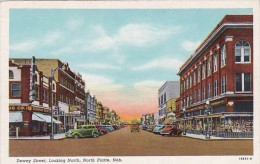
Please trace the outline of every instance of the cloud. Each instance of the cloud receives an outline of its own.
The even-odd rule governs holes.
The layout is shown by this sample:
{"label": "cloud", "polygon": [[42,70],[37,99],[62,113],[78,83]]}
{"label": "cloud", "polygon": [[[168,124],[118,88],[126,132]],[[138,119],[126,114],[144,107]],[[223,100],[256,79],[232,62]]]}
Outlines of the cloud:
{"label": "cloud", "polygon": [[74,18],[76,19],[71,19],[67,21],[65,27],[66,25],[67,29],[70,29],[68,30],[74,31],[78,29],[82,26],[84,25],[84,20],[80,18]]}
{"label": "cloud", "polygon": [[87,49],[94,51],[108,50],[109,49],[116,50],[121,46],[125,45],[129,45],[139,47],[147,47],[152,46],[156,44],[165,40],[172,35],[175,34],[180,31],[180,27],[172,27],[153,25],[142,23],[144,24],[128,24],[119,28],[119,29],[116,34],[112,36],[108,35],[104,29],[100,26],[97,26],[92,29],[94,33],[98,36],[97,38],[92,40],[90,43],[89,47]]}
{"label": "cloud", "polygon": [[135,89],[140,91],[141,90],[152,90],[150,89],[154,90],[155,88],[156,92],[159,88],[160,87],[163,85],[164,81],[148,80],[144,80],[146,81],[141,81],[134,84],[134,87]]}
{"label": "cloud", "polygon": [[181,46],[185,49],[184,50],[191,52],[191,51],[195,51],[195,50],[199,45],[201,42],[202,41],[198,41],[192,42],[194,41],[185,40],[187,41],[182,42]]}
{"label": "cloud", "polygon": [[18,51],[25,52],[35,49],[37,47],[38,43],[36,40],[29,40],[25,41],[17,43],[10,45],[10,50],[14,51]]}
{"label": "cloud", "polygon": [[85,63],[87,64],[82,64],[78,65],[79,67],[84,68],[90,69],[94,69],[105,70],[103,69],[107,70],[109,69],[110,70],[118,70],[122,69],[118,66],[113,65],[109,64],[92,63]]}
{"label": "cloud", "polygon": [[[121,84],[115,83],[114,80],[106,76],[98,75],[87,73],[83,73],[82,76],[83,78],[86,82],[86,89],[89,90],[93,91],[95,93],[101,93],[115,91],[121,90],[124,86]],[[110,94],[105,94],[108,95]]]}
{"label": "cloud", "polygon": [[25,41],[23,41],[16,43],[10,45],[10,50],[14,51],[27,52],[33,50],[34,50],[40,47],[52,45],[56,44],[56,42],[62,38],[63,34],[62,32],[56,31],[52,31],[54,32],[49,32],[45,34],[41,35],[41,37],[36,38],[32,38]]}
{"label": "cloud", "polygon": [[170,57],[172,58],[164,58],[152,60],[142,65],[138,66],[132,68],[133,71],[144,71],[152,69],[162,69],[171,70],[175,70],[179,69],[179,68],[183,63],[183,62],[176,58]]}

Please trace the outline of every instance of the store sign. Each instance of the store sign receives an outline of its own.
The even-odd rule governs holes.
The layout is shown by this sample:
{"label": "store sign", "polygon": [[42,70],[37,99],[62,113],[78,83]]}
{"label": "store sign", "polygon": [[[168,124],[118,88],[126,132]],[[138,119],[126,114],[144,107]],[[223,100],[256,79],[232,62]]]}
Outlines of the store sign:
{"label": "store sign", "polygon": [[216,101],[209,104],[212,106],[216,106],[222,104],[226,103],[225,102],[224,100],[219,100],[221,101]]}
{"label": "store sign", "polygon": [[72,112],[72,111],[76,111],[80,110],[80,106],[78,105],[70,105],[69,107],[69,111]]}
{"label": "store sign", "polygon": [[30,111],[37,112],[50,113],[49,109],[39,108],[40,107],[25,106],[9,106],[9,111]]}

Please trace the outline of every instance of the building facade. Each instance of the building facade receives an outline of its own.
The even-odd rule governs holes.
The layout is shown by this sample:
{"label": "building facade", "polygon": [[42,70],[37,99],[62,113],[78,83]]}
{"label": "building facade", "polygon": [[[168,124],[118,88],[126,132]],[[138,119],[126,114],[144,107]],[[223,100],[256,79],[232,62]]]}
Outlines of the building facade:
{"label": "building facade", "polygon": [[[16,61],[9,61],[9,129],[9,135],[16,135],[16,128],[18,128],[18,136],[24,136],[45,135],[51,133],[51,108],[50,101],[49,97],[51,93],[56,95],[56,90],[54,86],[52,92],[51,90],[49,77],[45,76],[33,63],[23,64],[21,65],[14,62]],[[61,122],[53,118],[54,124],[54,133],[57,133],[60,129]]]}
{"label": "building facade", "polygon": [[95,97],[96,96],[92,96],[89,91],[85,93],[86,97],[85,95],[86,103],[86,120],[87,124],[94,124],[96,119],[96,101],[97,101]]}
{"label": "building facade", "polygon": [[[67,131],[69,129],[75,128],[79,125],[85,124],[86,121],[85,116],[86,111],[85,110],[85,82],[80,74],[72,71],[70,68],[68,63],[62,62],[58,59],[35,59],[35,64],[40,72],[42,72],[50,80],[51,72],[55,73],[51,79],[51,84],[49,81],[50,88],[53,92],[48,92],[44,90],[45,97],[48,96],[48,100],[43,100],[47,103],[42,105],[47,106],[46,104],[49,104],[49,108],[52,109],[54,116],[57,120],[62,122],[63,129]],[[23,58],[18,59],[9,59],[19,65],[29,65],[33,59],[27,59]],[[41,94],[37,95],[37,85],[35,86],[36,94],[36,101],[37,97],[41,98]],[[28,74],[27,77],[31,77]]]}
{"label": "building facade", "polygon": [[159,116],[160,120],[159,123],[163,123],[166,119],[167,117],[167,113],[168,113],[173,110],[169,110],[170,108],[169,106],[167,110],[167,101],[173,98],[175,98],[179,97],[179,89],[180,91],[179,82],[177,81],[166,81],[160,88],[158,91],[158,106]]}
{"label": "building facade", "polygon": [[[253,15],[226,15],[195,51],[193,55],[184,63],[177,74],[180,76],[180,96],[176,101],[177,117],[181,118],[185,123],[188,132],[196,130],[199,131],[205,131],[206,127],[208,126],[212,132],[225,131],[241,132],[244,131],[251,131],[253,123]],[[205,118],[210,118],[208,123]]]}

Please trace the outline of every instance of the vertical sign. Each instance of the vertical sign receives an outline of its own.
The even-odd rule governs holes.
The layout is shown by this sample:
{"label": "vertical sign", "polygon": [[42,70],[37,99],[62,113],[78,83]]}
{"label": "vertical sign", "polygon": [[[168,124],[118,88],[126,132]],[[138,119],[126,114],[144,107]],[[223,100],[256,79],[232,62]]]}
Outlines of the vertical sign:
{"label": "vertical sign", "polygon": [[35,57],[33,56],[31,61],[30,76],[30,86],[29,99],[31,102],[35,100],[35,68],[36,70],[35,66],[36,68],[35,63]]}

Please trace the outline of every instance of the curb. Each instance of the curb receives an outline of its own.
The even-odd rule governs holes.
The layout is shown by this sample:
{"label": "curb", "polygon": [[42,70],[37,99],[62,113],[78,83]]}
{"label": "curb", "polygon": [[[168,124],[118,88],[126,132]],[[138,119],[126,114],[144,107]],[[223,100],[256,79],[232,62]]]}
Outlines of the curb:
{"label": "curb", "polygon": [[217,139],[217,138],[210,139],[206,139],[200,138],[189,136],[183,136],[182,134],[182,137],[190,138],[195,139],[206,141],[216,141],[231,140],[253,140],[253,138],[221,138]]}

